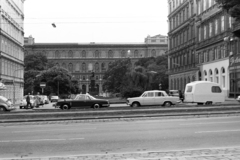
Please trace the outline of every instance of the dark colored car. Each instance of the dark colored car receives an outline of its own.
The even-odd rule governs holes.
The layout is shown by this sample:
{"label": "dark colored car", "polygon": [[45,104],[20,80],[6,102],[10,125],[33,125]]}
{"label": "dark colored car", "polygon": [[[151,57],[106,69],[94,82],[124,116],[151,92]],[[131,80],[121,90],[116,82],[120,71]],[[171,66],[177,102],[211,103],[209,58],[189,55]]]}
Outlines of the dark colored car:
{"label": "dark colored car", "polygon": [[51,96],[51,100],[49,101],[53,102],[57,102],[59,99],[59,97],[57,96]]}
{"label": "dark colored car", "polygon": [[3,111],[10,111],[16,109],[12,104],[10,101],[10,100],[3,96],[0,96],[0,112]]}
{"label": "dark colored car", "polygon": [[110,105],[108,100],[98,99],[97,99],[89,94],[79,94],[73,99],[59,99],[57,103],[53,105],[56,107],[54,108],[59,108],[63,110],[65,110],[73,108],[95,108],[93,109],[104,107],[109,107]]}

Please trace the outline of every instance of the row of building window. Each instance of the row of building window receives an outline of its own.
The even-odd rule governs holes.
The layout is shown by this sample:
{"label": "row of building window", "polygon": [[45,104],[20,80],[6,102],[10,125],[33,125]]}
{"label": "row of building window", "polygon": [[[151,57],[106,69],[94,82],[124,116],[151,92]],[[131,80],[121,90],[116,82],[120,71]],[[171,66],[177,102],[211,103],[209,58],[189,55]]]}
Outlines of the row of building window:
{"label": "row of building window", "polygon": [[169,11],[170,13],[184,2],[188,0],[170,0],[169,5]]}
{"label": "row of building window", "polygon": [[216,4],[215,0],[198,0],[197,2],[197,6],[198,10],[197,9],[198,16],[200,14],[212,6]]}
{"label": "row of building window", "polygon": [[[58,50],[56,50],[54,54],[54,57],[57,58],[63,58],[61,57],[68,58],[75,58],[79,56],[79,57],[84,58],[88,58],[90,57],[87,51],[85,50],[81,51],[78,55],[78,56],[71,50],[66,53]],[[123,49],[120,53],[120,58],[124,58],[131,57],[140,58],[144,56],[138,52],[140,51],[136,50],[135,50],[133,54],[130,54],[124,50]],[[107,54],[107,57],[110,58],[115,58],[118,56],[111,50],[109,50]],[[104,57],[103,56],[99,50],[96,50],[93,55],[93,57],[98,58]],[[156,50],[154,49],[152,49],[150,55],[150,56],[154,57],[158,56],[158,54]],[[45,56],[49,57],[51,56],[47,54],[46,51],[39,51],[36,53],[47,55]],[[161,55],[165,54],[166,50],[160,50],[159,53],[160,56]],[[28,53],[26,50],[25,52],[26,56]]]}
{"label": "row of building window", "polygon": [[174,48],[180,46],[185,43],[189,41],[189,40],[194,38],[194,26],[190,26],[186,28],[185,28],[174,35],[173,34],[172,38],[170,38],[169,42],[170,48]]}
{"label": "row of building window", "polygon": [[225,18],[225,16],[223,15],[221,16],[219,17],[221,18],[217,18],[217,16],[214,20],[214,22],[212,21],[208,22],[200,27],[198,29],[198,38],[199,36],[198,40],[200,41],[213,37],[214,35],[218,35],[220,33],[225,31],[227,27],[228,28],[231,28],[232,26],[232,19],[231,17]]}
{"label": "row of building window", "polygon": [[216,47],[213,49],[209,49],[209,50],[198,53],[198,62],[199,64],[212,61],[219,59],[221,59],[227,57],[228,57],[229,53],[228,53],[226,48],[228,47],[224,45],[221,46],[217,47]]}
{"label": "row of building window", "polygon": [[173,56],[170,60],[170,65],[171,69],[176,68],[180,68],[178,67],[192,64],[196,63],[195,62],[195,56],[194,51],[192,51],[187,53],[174,57]]}
{"label": "row of building window", "polygon": [[2,35],[2,40],[0,46],[1,44],[1,51],[21,61],[23,61],[24,57],[23,51],[21,47],[21,46],[16,45],[15,43],[8,39],[3,36]]}
{"label": "row of building window", "polygon": [[2,21],[1,26],[2,30],[15,39],[22,44],[23,40],[21,31],[16,27],[8,20],[2,15]]}
{"label": "row of building window", "polygon": [[169,19],[169,27],[170,31],[176,28],[186,21],[190,17],[189,14],[190,14],[189,11],[189,6],[187,6],[185,7],[175,15],[170,18]]}
{"label": "row of building window", "polygon": [[95,70],[93,71],[98,72],[105,71],[107,70],[107,66],[108,64],[108,69],[111,64],[111,62],[107,63],[101,63],[101,64],[97,62],[95,64],[91,63],[83,63],[79,64],[81,63],[76,63],[75,66],[71,63],[67,64],[65,63],[61,63],[63,64],[56,63],[56,66],[65,68],[66,69],[70,72],[74,72],[74,71],[78,72],[82,71],[80,72],[87,72]]}
{"label": "row of building window", "polygon": [[0,64],[2,64],[1,69],[1,74],[8,76],[11,76],[17,78],[23,78],[23,75],[24,69],[22,68],[23,67],[11,61],[5,59],[1,59],[2,63]]}

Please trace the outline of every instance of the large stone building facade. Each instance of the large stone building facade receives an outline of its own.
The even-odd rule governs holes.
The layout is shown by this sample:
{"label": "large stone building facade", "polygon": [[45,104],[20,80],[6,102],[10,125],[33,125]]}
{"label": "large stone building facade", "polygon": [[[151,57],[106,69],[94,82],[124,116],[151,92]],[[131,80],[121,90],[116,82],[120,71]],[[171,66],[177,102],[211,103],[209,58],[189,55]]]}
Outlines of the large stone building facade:
{"label": "large stone building facade", "polygon": [[2,83],[5,84],[6,88],[5,90],[0,90],[0,95],[10,99],[14,102],[18,100],[22,99],[23,93],[23,84],[24,62],[24,51],[23,47],[24,43],[24,36],[23,25],[24,17],[23,6],[24,0],[1,0],[0,3],[0,61],[0,78]]}
{"label": "large stone building facade", "polygon": [[170,83],[170,88],[184,90],[186,83],[197,80],[211,81],[220,84],[224,92],[226,97],[240,95],[240,82],[238,87],[237,82],[233,80],[229,77],[235,77],[231,73],[233,72],[231,68],[237,68],[230,66],[229,59],[233,57],[237,52],[232,50],[234,43],[237,47],[239,43],[237,38],[234,37],[232,33],[234,20],[216,4],[215,0],[169,0],[169,7],[170,11],[169,18],[169,43],[170,41],[169,50],[169,59],[170,63],[169,67]]}
{"label": "large stone building facade", "polygon": [[153,37],[148,36],[145,40],[145,43],[134,43],[130,44],[128,43],[124,44],[124,43],[113,44],[107,43],[108,44],[100,43],[88,43],[84,44],[72,43],[34,43],[34,39],[31,37],[25,38],[25,54],[33,54],[44,53],[50,61],[54,61],[55,65],[61,67],[68,69],[79,81],[80,87],[84,93],[89,91],[91,86],[90,83],[90,79],[92,79],[92,72],[94,72],[95,88],[97,88],[97,92],[100,94],[103,94],[103,86],[102,88],[104,71],[108,70],[110,64],[116,60],[127,58],[131,59],[132,63],[136,62],[139,58],[148,57],[154,57],[159,56],[165,54],[168,48],[168,40],[167,36],[158,35]]}

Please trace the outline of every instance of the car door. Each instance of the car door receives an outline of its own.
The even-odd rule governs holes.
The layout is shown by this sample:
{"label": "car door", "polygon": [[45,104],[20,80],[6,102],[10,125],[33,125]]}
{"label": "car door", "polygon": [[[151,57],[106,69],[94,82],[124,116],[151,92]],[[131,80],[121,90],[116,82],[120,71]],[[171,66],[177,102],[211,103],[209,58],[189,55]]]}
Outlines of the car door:
{"label": "car door", "polygon": [[155,105],[162,105],[164,103],[165,99],[165,97],[163,93],[161,92],[155,92],[155,94],[154,101]]}
{"label": "car door", "polygon": [[143,97],[143,99],[142,104],[145,105],[154,105],[154,92],[149,92],[146,94],[147,95]]}
{"label": "car door", "polygon": [[85,99],[86,97],[85,106],[85,107],[89,108],[93,105],[94,101],[95,100],[92,100],[90,96],[86,95]]}
{"label": "car door", "polygon": [[84,108],[85,106],[85,101],[86,101],[85,99],[85,95],[79,95],[73,100],[72,101],[72,108]]}

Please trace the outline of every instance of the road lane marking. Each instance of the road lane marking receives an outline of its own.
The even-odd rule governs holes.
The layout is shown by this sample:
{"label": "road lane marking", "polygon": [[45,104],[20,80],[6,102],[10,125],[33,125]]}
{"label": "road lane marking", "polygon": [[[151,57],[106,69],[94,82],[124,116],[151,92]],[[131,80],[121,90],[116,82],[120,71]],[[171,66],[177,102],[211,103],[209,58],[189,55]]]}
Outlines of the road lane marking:
{"label": "road lane marking", "polygon": [[[55,129],[53,130],[38,130],[24,131],[12,131],[12,133],[21,133],[25,132],[23,133],[32,132],[40,132],[53,131],[65,131],[63,130],[67,131],[74,130],[78,130],[76,129]],[[93,130],[97,128],[81,128],[80,132],[81,131],[85,129],[89,129],[89,130],[93,129]]]}
{"label": "road lane marking", "polygon": [[65,139],[40,139],[26,140],[6,140],[0,141],[0,143],[4,143],[15,142],[31,142],[46,141],[66,141],[70,140],[68,141],[77,140],[82,140],[86,138],[67,138]]}
{"label": "road lane marking", "polygon": [[211,133],[224,132],[240,132],[240,130],[221,130],[217,131],[202,131],[194,132],[198,134],[199,133]]}
{"label": "road lane marking", "polygon": [[199,125],[212,124],[219,124],[224,123],[222,124],[231,123],[240,123],[240,121],[233,121],[229,122],[213,122],[199,123],[193,123],[179,124],[182,125]]}

